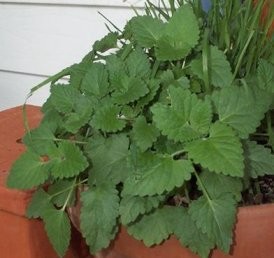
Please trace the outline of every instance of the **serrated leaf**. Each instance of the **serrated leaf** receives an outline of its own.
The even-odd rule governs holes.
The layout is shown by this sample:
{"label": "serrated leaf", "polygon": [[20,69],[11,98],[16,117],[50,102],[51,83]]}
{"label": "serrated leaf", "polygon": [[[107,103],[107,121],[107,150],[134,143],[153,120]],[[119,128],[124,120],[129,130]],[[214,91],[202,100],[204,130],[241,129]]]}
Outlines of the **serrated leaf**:
{"label": "serrated leaf", "polygon": [[45,210],[46,210],[54,208],[53,204],[51,202],[50,195],[40,188],[40,189],[35,192],[27,208],[27,210],[26,214],[28,218],[35,218],[42,217]]}
{"label": "serrated leaf", "polygon": [[163,31],[164,25],[164,24],[160,19],[154,18],[150,16],[139,16],[132,18],[130,21],[130,25],[132,32],[133,37],[141,47],[151,48],[152,47],[156,44],[157,40],[161,37]]}
{"label": "serrated leaf", "polygon": [[127,160],[129,153],[128,149],[129,145],[129,139],[123,134],[118,135],[114,135],[106,139],[102,137],[98,139],[93,139],[88,145],[85,150],[87,154],[91,160],[93,166],[91,172],[90,177],[95,179],[97,183],[101,183],[107,180],[116,184],[125,180],[129,175],[129,170]]}
{"label": "serrated leaf", "polygon": [[50,241],[53,246],[59,257],[63,257],[65,254],[69,246],[71,234],[71,227],[69,218],[65,211],[53,209],[48,209],[50,210],[46,210],[43,214],[43,220],[45,224],[45,228]]}
{"label": "serrated leaf", "polygon": [[200,175],[200,178],[208,193],[211,197],[217,197],[221,194],[226,193],[231,193],[237,201],[240,201],[242,197],[241,192],[243,190],[243,186],[241,178],[233,177],[221,174],[217,174],[212,172],[207,171],[203,171]]}
{"label": "serrated leaf", "polygon": [[159,136],[159,132],[157,128],[152,124],[147,123],[147,122],[144,116],[139,116],[133,125],[132,134],[133,132],[133,138],[140,150],[143,151],[147,150],[148,148],[152,146],[153,142],[155,142],[158,136]]}
{"label": "serrated leaf", "polygon": [[51,197],[52,202],[57,206],[59,207],[63,207],[64,204],[67,204],[67,206],[70,206],[74,204],[75,200],[75,189],[76,185],[75,184],[75,180],[70,180],[66,179],[64,180],[59,180],[49,186],[48,191],[48,193]]}
{"label": "serrated leaf", "polygon": [[126,60],[126,66],[128,71],[128,75],[131,77],[148,78],[151,72],[150,67],[150,65],[148,57],[141,48],[137,48],[133,51],[132,51]]}
{"label": "serrated leaf", "polygon": [[51,167],[51,162],[45,161],[38,155],[32,152],[28,151],[20,156],[15,162],[12,166],[7,181],[7,185],[9,188],[26,189],[30,189],[34,187],[42,184],[48,179],[50,175],[49,171]]}
{"label": "serrated leaf", "polygon": [[191,162],[187,160],[173,160],[172,156],[166,155],[158,156],[148,153],[143,153],[136,162],[138,166],[134,174],[125,181],[123,192],[123,196],[128,194],[130,195],[147,196],[159,195],[167,191],[171,191],[176,187],[180,187],[183,183],[191,178],[191,174],[194,170]]}
{"label": "serrated leaf", "polygon": [[100,40],[95,41],[94,45],[93,46],[93,50],[96,51],[103,53],[104,52],[110,49],[115,48],[117,47],[118,33],[116,32],[110,32],[104,37]]}
{"label": "serrated leaf", "polygon": [[55,146],[54,142],[56,138],[53,132],[50,127],[50,125],[44,122],[44,123],[39,126],[39,127],[32,130],[27,133],[26,134],[23,139],[24,144],[33,152],[34,152],[40,155],[45,155],[48,151],[48,150],[54,146]]}
{"label": "serrated leaf", "polygon": [[79,98],[81,95],[79,91],[70,85],[66,85],[56,84],[51,87],[51,93],[50,97],[52,105],[56,108],[55,109],[62,113],[68,113],[72,111],[74,107],[75,103],[75,100]]}
{"label": "serrated leaf", "polygon": [[242,147],[240,141],[238,137],[236,137],[235,132],[228,126],[219,122],[217,122],[211,125],[209,137],[204,138],[193,141],[186,144],[185,149],[188,152],[189,158],[193,159],[195,163],[200,163],[202,167],[207,168],[212,172],[221,173],[227,175],[241,177],[243,176],[244,167],[243,158],[243,152]]}
{"label": "serrated leaf", "polygon": [[[230,64],[227,60],[225,54],[216,47],[214,46],[210,46],[208,60],[208,68],[209,78],[212,85],[222,88],[231,86],[233,80],[233,76],[231,70]],[[192,61],[190,65],[191,67],[191,71],[201,79],[203,80],[204,75],[203,74],[203,64],[202,57],[198,58],[200,59],[194,60]]]}
{"label": "serrated leaf", "polygon": [[[253,91],[251,87],[248,88],[233,86],[226,88],[224,88],[220,91],[215,91],[212,97],[212,99],[215,105],[220,121],[231,126],[237,131],[240,138],[245,139],[247,138],[249,134],[254,132],[259,125],[264,116],[264,114],[268,109],[269,105],[269,101],[263,92],[258,92]],[[254,107],[251,113],[250,111],[250,107]]]}
{"label": "serrated leaf", "polygon": [[164,196],[151,196],[147,197],[131,196],[125,196],[121,201],[119,211],[121,217],[121,221],[123,225],[125,225],[136,220],[138,216],[149,212],[153,209],[159,206],[160,202],[164,200]]}
{"label": "serrated leaf", "polygon": [[266,60],[262,59],[259,62],[259,64],[257,70],[258,84],[261,89],[266,90],[269,92],[274,93],[274,65]]}
{"label": "serrated leaf", "polygon": [[111,84],[111,89],[119,88],[120,84],[120,79],[125,73],[126,68],[125,66],[125,62],[120,58],[116,55],[111,55],[106,58],[106,67],[109,74],[109,80]]}
{"label": "serrated leaf", "polygon": [[71,177],[76,176],[86,169],[89,165],[86,158],[83,154],[81,150],[75,145],[74,144],[67,141],[63,141],[65,142],[60,142],[57,148],[52,149],[48,154],[50,159],[53,163],[51,170],[51,174],[54,178],[59,179],[67,178]]}
{"label": "serrated leaf", "polygon": [[189,247],[192,251],[196,253],[202,258],[208,258],[210,252],[214,247],[215,244],[214,241],[199,229],[197,227],[185,208],[178,208],[176,212],[178,213],[177,217],[178,217],[174,226],[174,233],[175,235],[179,240],[182,245],[185,246]]}
{"label": "serrated leaf", "polygon": [[108,94],[109,90],[108,73],[106,69],[104,64],[100,63],[93,63],[88,70],[84,77],[82,82],[81,89],[87,94],[95,96],[99,98],[101,98]]}
{"label": "serrated leaf", "polygon": [[171,222],[172,220],[171,218],[174,213],[172,207],[162,207],[164,208],[157,209],[152,213],[145,215],[139,220],[132,224],[128,226],[128,233],[138,240],[142,240],[147,247],[151,246],[155,244],[159,244],[163,241],[169,237],[169,235],[173,233],[173,227]]}
{"label": "serrated leaf", "polygon": [[101,130],[105,132],[116,132],[121,130],[126,126],[126,122],[123,120],[119,118],[120,109],[122,109],[120,107],[108,104],[107,104],[102,107],[99,107],[96,111],[90,123],[93,127],[99,130]]}
{"label": "serrated leaf", "polygon": [[156,41],[156,46],[155,53],[158,60],[178,60],[183,58],[190,53],[191,49],[195,47],[198,42],[199,36],[199,31],[198,22],[196,17],[190,5],[184,4],[176,10],[176,11],[165,26],[163,33],[160,39]]}
{"label": "serrated leaf", "polygon": [[217,245],[217,247],[227,253],[229,252],[230,246],[232,243],[232,232],[235,221],[236,209],[236,202],[232,195],[233,194],[223,194],[216,198],[208,199],[204,196],[192,202],[189,207],[189,213],[192,219],[203,233],[207,234],[209,238],[213,238]]}
{"label": "serrated leaf", "polygon": [[270,175],[274,175],[274,155],[272,154],[270,149],[256,143],[257,142],[251,141],[247,141],[244,146],[246,146],[245,147],[246,169],[248,174],[250,174],[252,178],[256,178],[259,176]]}
{"label": "serrated leaf", "polygon": [[81,200],[83,205],[81,209],[80,222],[81,231],[86,240],[92,254],[94,254],[101,250],[101,249],[106,248],[114,237],[113,231],[117,223],[117,218],[119,214],[119,200],[118,193],[114,186],[111,186],[106,184],[99,187],[92,188],[86,191],[81,194]]}
{"label": "serrated leaf", "polygon": [[139,99],[144,96],[149,92],[149,90],[146,84],[142,79],[135,77],[128,77],[128,76],[124,74],[119,79],[119,86],[115,88],[115,90],[112,94],[113,101],[118,104],[127,104],[134,101]]}
{"label": "serrated leaf", "polygon": [[158,103],[154,105],[151,109],[153,115],[153,119],[156,125],[162,132],[165,135],[170,139],[183,142],[189,141],[197,138],[203,135],[208,133],[209,127],[211,123],[212,115],[211,106],[209,100],[203,101],[198,99],[196,95],[191,93],[189,90],[185,90],[171,86],[169,90],[171,101],[171,106]]}

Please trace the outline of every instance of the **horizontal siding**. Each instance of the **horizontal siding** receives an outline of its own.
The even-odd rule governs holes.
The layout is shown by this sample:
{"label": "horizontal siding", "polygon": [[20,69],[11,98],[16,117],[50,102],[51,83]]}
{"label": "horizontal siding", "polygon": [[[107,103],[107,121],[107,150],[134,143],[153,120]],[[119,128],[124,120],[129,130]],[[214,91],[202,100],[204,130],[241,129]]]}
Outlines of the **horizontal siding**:
{"label": "horizontal siding", "polygon": [[[75,5],[96,6],[100,6],[121,7],[128,7],[132,6],[139,7],[143,7],[145,2],[145,0],[125,0],[127,1],[119,0],[111,0],[113,1],[105,0],[53,0],[49,1],[43,0],[1,0],[0,3],[17,4],[37,4],[58,5]],[[159,1],[150,1],[156,3]]]}
{"label": "horizontal siding", "polygon": [[[0,110],[2,110],[10,108],[21,105],[25,102],[26,97],[30,90],[30,88],[45,79],[45,78],[41,76],[23,74],[19,74],[11,72],[6,72],[0,71],[0,87],[1,91],[0,104]],[[42,104],[47,98],[49,94],[49,87],[46,86],[35,93],[28,101],[28,103],[41,106]]]}

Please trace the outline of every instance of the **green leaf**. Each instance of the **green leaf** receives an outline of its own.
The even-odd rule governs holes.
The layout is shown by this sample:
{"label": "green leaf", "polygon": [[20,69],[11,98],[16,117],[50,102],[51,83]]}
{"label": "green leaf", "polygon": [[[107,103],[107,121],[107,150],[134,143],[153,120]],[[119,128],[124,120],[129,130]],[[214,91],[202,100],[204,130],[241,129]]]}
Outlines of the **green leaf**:
{"label": "green leaf", "polygon": [[104,52],[110,49],[115,48],[117,47],[117,43],[118,37],[119,36],[117,32],[110,32],[104,37],[100,40],[95,41],[95,42],[93,46],[93,50],[96,51],[103,53]]}
{"label": "green leaf", "polygon": [[128,233],[138,240],[142,240],[146,246],[150,247],[155,244],[160,244],[161,242],[169,237],[169,235],[173,233],[173,227],[171,222],[172,220],[172,215],[174,214],[173,207],[162,207],[164,208],[157,209],[152,213],[145,215],[139,220],[132,224],[128,226]]}
{"label": "green leaf", "polygon": [[95,179],[99,183],[105,182],[107,180],[115,183],[123,182],[127,178],[129,174],[129,170],[127,160],[129,153],[128,149],[129,145],[129,139],[123,133],[118,135],[114,135],[106,139],[102,137],[98,139],[94,139],[90,142],[86,148],[87,154],[91,160],[93,166],[91,172],[90,177]]}
{"label": "green leaf", "polygon": [[116,132],[121,130],[126,126],[126,122],[123,120],[119,118],[120,108],[120,107],[108,104],[107,104],[102,107],[98,107],[90,123],[95,129],[101,130],[105,132]]}
{"label": "green leaf", "polygon": [[35,218],[42,217],[44,213],[44,211],[55,207],[53,205],[51,202],[51,199],[49,194],[45,192],[41,187],[40,189],[35,192],[27,208],[27,210],[26,214],[28,218]]}
{"label": "green leaf", "polygon": [[246,165],[246,169],[247,173],[251,175],[252,178],[256,178],[259,176],[270,175],[274,175],[274,155],[272,154],[270,149],[256,143],[257,142],[251,141],[247,141],[244,146],[245,148]]}
{"label": "green leaf", "polygon": [[144,116],[139,116],[133,125],[132,134],[133,132],[133,138],[139,148],[143,151],[147,150],[148,148],[152,146],[153,142],[155,142],[158,136],[159,136],[159,132],[157,128],[152,124],[147,123],[147,122]]}
{"label": "green leaf", "polygon": [[76,176],[78,175],[88,167],[88,162],[86,158],[78,147],[72,143],[68,142],[64,141],[66,142],[60,142],[57,148],[52,149],[49,155],[50,160],[54,163],[51,169],[51,174],[54,178],[59,179],[67,178]]}
{"label": "green leaf", "polygon": [[236,209],[236,202],[231,194],[222,194],[217,198],[207,199],[204,195],[191,203],[189,209],[189,213],[192,219],[196,224],[199,229],[201,229],[202,233],[207,234],[209,238],[213,238],[215,243],[218,245],[216,246],[228,254],[230,247],[232,243],[232,232],[235,221]]}
{"label": "green leaf", "polygon": [[97,96],[95,97],[101,98],[108,94],[109,90],[108,73],[106,69],[104,64],[100,63],[93,63],[88,70],[83,79],[81,87],[84,92],[90,95]]}
{"label": "green leaf", "polygon": [[106,185],[106,184],[99,187],[89,189],[81,194],[81,200],[83,205],[81,211],[80,219],[80,223],[81,231],[86,240],[86,241],[90,248],[90,252],[93,254],[108,246],[110,242],[115,236],[113,232],[117,223],[117,218],[119,214],[119,200],[118,193],[114,186]]}
{"label": "green leaf", "polygon": [[76,99],[80,98],[81,95],[79,91],[70,85],[66,85],[56,84],[51,87],[51,94],[50,96],[51,102],[55,108],[57,110],[62,113],[68,113],[72,111],[74,107],[76,100]]}
{"label": "green leaf", "polygon": [[163,33],[160,39],[156,43],[156,49],[155,53],[158,60],[178,60],[183,58],[189,54],[192,48],[198,43],[199,35],[199,31],[198,22],[196,17],[190,5],[185,4],[178,8],[165,26]]}
{"label": "green leaf", "polygon": [[126,65],[128,72],[129,76],[131,77],[148,78],[150,74],[151,73],[149,60],[147,56],[141,48],[136,48],[135,50],[131,52],[126,61]]}
{"label": "green leaf", "polygon": [[147,196],[159,195],[167,191],[171,191],[176,187],[180,187],[183,183],[191,178],[191,174],[194,170],[191,162],[187,160],[175,160],[169,155],[158,156],[148,153],[143,153],[137,160],[137,167],[135,173],[125,181],[123,192],[124,195],[130,194],[129,195]]}
{"label": "green leaf", "polygon": [[56,138],[52,130],[51,129],[49,124],[45,123],[44,123],[39,126],[39,127],[34,129],[27,133],[26,134],[23,139],[24,144],[28,147],[31,151],[40,155],[44,155],[47,154],[48,150],[53,147],[55,146],[54,142]]}
{"label": "green leaf", "polygon": [[139,16],[135,17],[130,20],[130,24],[132,32],[133,37],[141,47],[143,47],[150,48],[154,46],[162,34],[164,26],[164,24],[160,19],[154,18],[150,16]]}
{"label": "green leaf", "polygon": [[135,77],[129,77],[126,75],[124,75],[119,78],[119,85],[112,94],[113,101],[118,104],[127,104],[134,101],[139,99],[144,96],[149,92],[149,90],[146,84],[142,79]]}
{"label": "green leaf", "polygon": [[160,202],[164,200],[164,197],[160,196],[138,197],[140,196],[126,196],[121,200],[119,212],[121,217],[121,221],[123,225],[129,224],[131,222],[135,221],[139,215],[142,215],[149,212],[155,208],[159,207]]}
{"label": "green leaf", "polygon": [[185,246],[189,247],[192,251],[196,253],[202,258],[208,258],[210,252],[214,247],[214,241],[208,236],[199,229],[197,227],[194,221],[193,221],[185,208],[178,208],[176,212],[178,213],[178,218],[174,226],[174,233],[175,235],[179,240],[182,245]]}
{"label": "green leaf", "polygon": [[[238,133],[240,138],[245,139],[247,138],[249,134],[255,132],[260,123],[264,116],[264,114],[268,109],[269,105],[269,101],[263,93],[258,92],[254,91],[250,88],[244,87],[230,86],[232,87],[224,88],[219,91],[215,91],[212,97],[214,103],[218,113],[220,121],[233,127]],[[250,111],[250,107],[254,107],[251,113]]]}
{"label": "green leaf", "polygon": [[259,86],[260,88],[268,91],[269,92],[274,93],[274,65],[267,61],[267,60],[262,59],[259,61],[259,65],[257,69],[257,74]]}
{"label": "green leaf", "polygon": [[40,156],[32,152],[28,151],[20,156],[15,162],[12,166],[7,181],[7,185],[9,188],[26,189],[30,189],[34,187],[42,184],[48,179],[50,174],[49,171],[52,163],[43,160]]}
{"label": "green leaf", "polygon": [[62,210],[51,209],[47,210],[43,213],[43,220],[45,224],[45,228],[50,241],[53,246],[59,257],[63,257],[65,254],[69,246],[71,234],[71,228],[70,221],[66,212]]}
{"label": "green leaf", "polygon": [[[63,207],[64,203],[65,204],[66,202],[67,206],[71,206],[74,204],[75,200],[75,190],[76,186],[75,184],[75,180],[70,180],[67,179],[63,180],[59,180],[49,186],[48,191],[48,193],[51,197],[52,202],[57,206],[59,207]],[[67,198],[69,197],[69,199],[67,202]],[[70,196],[67,195],[71,194],[70,195]]]}
{"label": "green leaf", "polygon": [[196,95],[191,93],[189,90],[184,90],[180,88],[170,87],[169,92],[171,100],[171,106],[158,103],[154,105],[151,109],[153,115],[153,119],[157,126],[162,132],[165,135],[172,140],[184,142],[192,140],[200,137],[208,132],[212,117],[212,112],[210,103],[208,100],[204,101],[198,99]]}
{"label": "green leaf", "polygon": [[234,131],[228,126],[219,122],[217,122],[211,126],[210,131],[209,137],[196,140],[192,142],[187,143],[184,150],[188,151],[189,158],[193,159],[195,163],[200,163],[202,167],[207,168],[212,172],[221,173],[227,175],[241,177],[243,176],[244,167],[243,158],[243,152],[242,147],[240,141],[236,136]]}
{"label": "green leaf", "polygon": [[243,190],[243,186],[241,178],[233,177],[221,174],[217,174],[206,170],[207,171],[203,171],[200,175],[200,178],[203,183],[203,184],[207,190],[208,194],[212,197],[217,197],[221,194],[226,193],[231,193],[237,201],[240,201],[242,197],[241,192]]}
{"label": "green leaf", "polygon": [[[228,62],[226,57],[224,53],[214,46],[210,46],[208,59],[209,77],[211,84],[215,86],[216,87],[220,87],[222,88],[231,86],[233,79],[233,75],[231,71],[230,63]],[[203,72],[203,61],[201,56],[199,59],[195,60],[192,61],[190,65],[191,67],[191,71],[201,79],[203,80],[204,77]]]}

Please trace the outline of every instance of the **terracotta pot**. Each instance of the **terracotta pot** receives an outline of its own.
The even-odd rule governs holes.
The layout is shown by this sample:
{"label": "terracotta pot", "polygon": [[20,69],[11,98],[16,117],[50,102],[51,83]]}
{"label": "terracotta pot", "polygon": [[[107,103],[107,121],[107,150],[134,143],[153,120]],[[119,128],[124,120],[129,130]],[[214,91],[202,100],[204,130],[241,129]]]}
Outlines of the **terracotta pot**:
{"label": "terracotta pot", "polygon": [[[58,257],[52,247],[44,230],[43,223],[39,220],[30,220],[25,217],[25,211],[33,193],[29,191],[27,192],[8,189],[5,186],[5,182],[10,168],[13,161],[18,158],[23,151],[24,147],[20,140],[24,133],[22,114],[22,107],[18,107],[0,112],[0,191],[0,257],[7,258],[56,258]],[[27,111],[31,128],[37,125],[41,119],[41,115],[38,107],[32,106],[28,106]],[[78,256],[77,252],[72,248],[70,248],[65,257],[68,258],[77,258]],[[78,234],[73,234],[74,239]]]}
{"label": "terracotta pot", "polygon": [[[225,254],[218,250],[214,250],[211,254],[210,258],[270,258],[274,256],[274,204],[270,204],[266,205],[261,205],[244,207],[238,208],[237,219],[234,232],[234,242],[229,255]],[[192,253],[189,249],[182,247],[178,240],[173,236],[162,244],[148,249],[141,241],[136,240],[127,233],[126,229],[122,227],[116,238],[108,249],[100,253],[95,257],[102,258],[198,258],[198,256]],[[81,204],[78,201],[76,206],[68,210],[69,215],[75,227],[80,231],[79,220]],[[86,254],[82,257],[93,257],[88,255],[88,247],[82,249],[82,254]]]}

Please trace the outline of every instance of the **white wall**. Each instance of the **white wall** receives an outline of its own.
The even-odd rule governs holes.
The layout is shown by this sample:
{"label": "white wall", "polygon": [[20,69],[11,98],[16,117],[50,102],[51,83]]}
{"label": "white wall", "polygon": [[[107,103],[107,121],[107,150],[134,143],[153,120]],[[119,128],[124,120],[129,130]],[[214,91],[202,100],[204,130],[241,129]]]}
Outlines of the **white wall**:
{"label": "white wall", "polygon": [[[84,55],[90,50],[93,42],[106,34],[107,30],[104,24],[105,20],[98,14],[99,10],[119,27],[122,28],[126,22],[134,13],[128,5],[143,6],[143,1],[132,0],[125,2],[122,0],[68,0],[20,0],[14,1],[8,0],[0,1],[0,110],[20,105],[23,103],[27,94],[32,87],[48,76],[57,72],[65,67],[81,60]],[[48,95],[48,87],[42,89],[33,97],[27,102],[33,104],[40,105],[44,102]]]}

